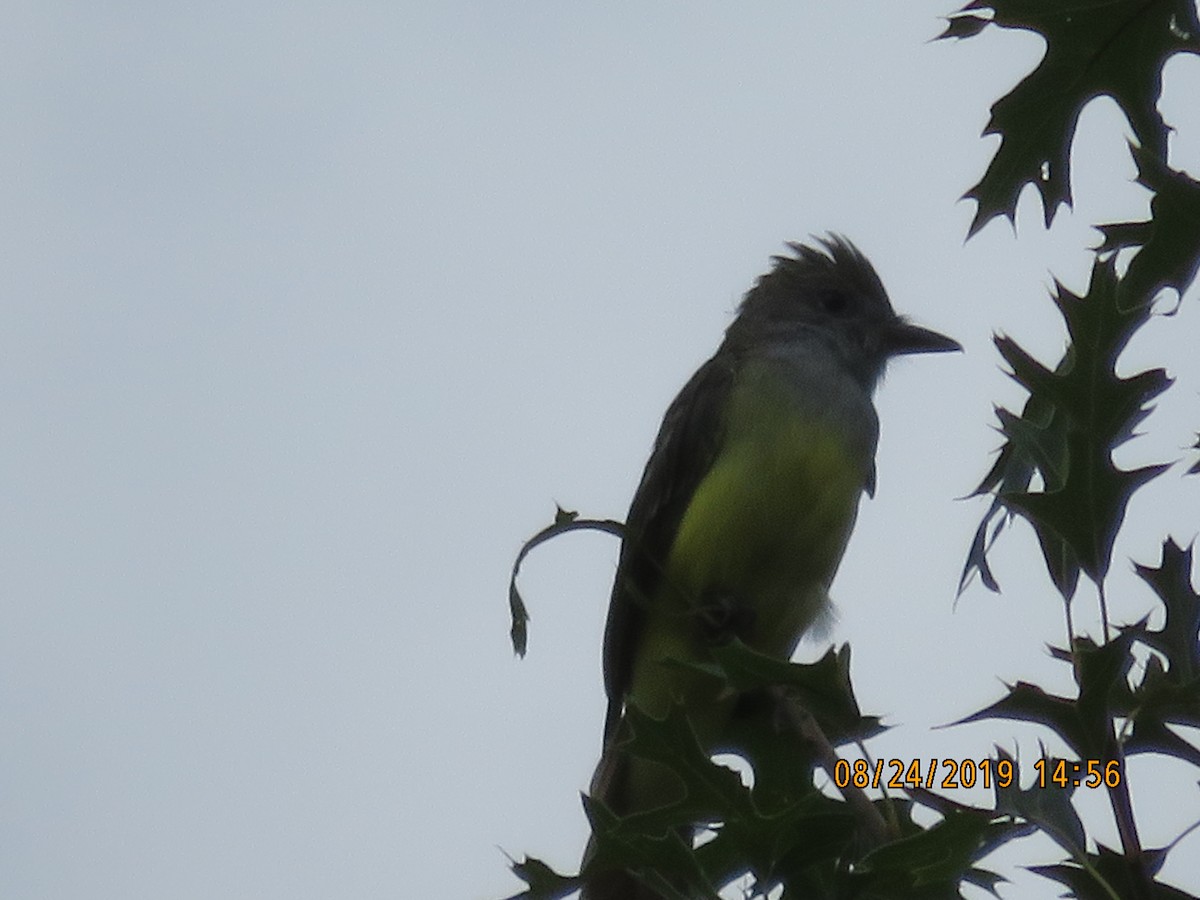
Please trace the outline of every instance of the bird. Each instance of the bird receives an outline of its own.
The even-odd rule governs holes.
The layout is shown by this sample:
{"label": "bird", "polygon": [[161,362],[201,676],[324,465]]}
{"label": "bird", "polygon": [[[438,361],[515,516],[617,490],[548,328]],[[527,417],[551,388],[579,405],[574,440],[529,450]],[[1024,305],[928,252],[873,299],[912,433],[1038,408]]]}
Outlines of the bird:
{"label": "bird", "polygon": [[[962,350],[957,341],[898,316],[875,269],[859,249],[842,235],[830,234],[807,245],[792,241],[743,297],[718,349],[691,377],[667,409],[627,516],[604,632],[603,671],[607,699],[602,752],[588,793],[620,816],[679,800],[682,787],[667,768],[624,752],[629,704],[660,720],[681,703],[701,743],[712,744],[733,711],[731,698],[713,695],[712,683],[671,662],[704,663],[715,646],[736,638],[760,653],[789,660],[806,632],[819,633],[831,617],[828,591],[847,545],[863,494],[874,496],[879,422],[872,397],[890,359],[899,355]],[[657,900],[659,895],[626,872],[607,871],[585,879],[579,900]],[[594,851],[594,837],[584,855],[585,866]]]}

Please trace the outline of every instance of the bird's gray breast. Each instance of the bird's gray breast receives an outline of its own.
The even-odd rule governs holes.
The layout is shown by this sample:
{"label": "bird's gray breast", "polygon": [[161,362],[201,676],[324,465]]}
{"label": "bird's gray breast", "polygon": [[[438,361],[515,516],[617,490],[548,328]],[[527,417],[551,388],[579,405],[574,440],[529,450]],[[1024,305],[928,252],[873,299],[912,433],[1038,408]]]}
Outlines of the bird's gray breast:
{"label": "bird's gray breast", "polygon": [[865,491],[874,493],[874,460],[879,434],[879,422],[870,391],[855,376],[838,353],[824,341],[815,336],[766,344],[746,357],[739,381],[756,381],[753,390],[763,390],[775,396],[774,402],[788,405],[798,418],[824,430],[837,433],[849,459],[862,468]]}

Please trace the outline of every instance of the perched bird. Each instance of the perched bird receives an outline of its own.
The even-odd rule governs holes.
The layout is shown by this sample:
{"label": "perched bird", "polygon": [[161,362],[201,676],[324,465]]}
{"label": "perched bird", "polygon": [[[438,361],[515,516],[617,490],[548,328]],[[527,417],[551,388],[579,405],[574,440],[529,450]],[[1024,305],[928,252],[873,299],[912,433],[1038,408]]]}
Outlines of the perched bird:
{"label": "perched bird", "polygon": [[[621,751],[627,703],[661,719],[675,702],[683,704],[702,743],[713,742],[732,711],[732,699],[713,697],[711,684],[666,661],[705,662],[712,646],[736,637],[760,652],[788,660],[803,634],[829,613],[828,590],[855,522],[860,496],[874,493],[878,419],[871,397],[891,356],[962,349],[953,339],[912,324],[895,313],[878,275],[860,251],[841,236],[832,236],[813,247],[789,244],[795,256],[779,256],[743,299],[719,349],[695,373],[668,407],[628,515],[605,631],[603,657],[607,705],[603,753],[591,786],[591,795],[621,815],[677,800],[682,789],[668,769]],[[588,880],[580,900],[647,900],[659,896],[620,871]]]}

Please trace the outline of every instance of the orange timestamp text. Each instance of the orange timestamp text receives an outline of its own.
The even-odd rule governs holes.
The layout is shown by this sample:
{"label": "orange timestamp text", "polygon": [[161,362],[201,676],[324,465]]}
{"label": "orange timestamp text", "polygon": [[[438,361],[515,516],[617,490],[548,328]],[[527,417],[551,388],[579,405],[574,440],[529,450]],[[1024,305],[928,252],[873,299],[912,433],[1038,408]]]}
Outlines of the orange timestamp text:
{"label": "orange timestamp text", "polygon": [[[860,789],[885,787],[889,789],[918,788],[950,790],[980,786],[986,789],[994,786],[1004,789],[1019,783],[1017,767],[1014,760],[1002,757],[998,759],[984,758],[979,760],[931,757],[927,759],[849,760],[839,759],[834,768],[833,779],[838,788],[853,786]],[[1098,760],[1074,761],[1041,757],[1034,764],[1037,787],[1116,787],[1122,781],[1122,768],[1119,760],[1102,761]]]}

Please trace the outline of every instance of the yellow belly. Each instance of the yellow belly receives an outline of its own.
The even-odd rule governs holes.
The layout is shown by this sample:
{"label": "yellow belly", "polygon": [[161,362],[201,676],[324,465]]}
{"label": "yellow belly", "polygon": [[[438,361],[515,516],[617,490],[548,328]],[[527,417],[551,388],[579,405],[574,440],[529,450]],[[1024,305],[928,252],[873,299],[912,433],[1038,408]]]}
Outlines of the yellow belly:
{"label": "yellow belly", "polygon": [[632,690],[644,710],[664,716],[671,701],[701,705],[709,700],[690,695],[704,688],[677,668],[661,665],[663,659],[702,661],[708,656],[705,636],[694,624],[695,608],[717,597],[753,611],[748,627],[737,633],[755,649],[782,658],[790,657],[802,634],[827,608],[827,593],[854,523],[870,462],[854,452],[838,426],[820,417],[804,415],[787,385],[748,379],[730,397],[725,444],[685,510],[667,560],[660,589],[649,605]]}
{"label": "yellow belly", "polygon": [[863,484],[859,467],[850,465],[837,436],[814,428],[796,428],[797,434],[775,434],[771,440],[745,440],[727,448],[696,492],[684,516],[667,563],[667,580],[677,593],[676,601],[691,602],[714,593],[725,594],[756,610],[755,640],[767,653],[792,646],[820,609],[812,608],[813,595],[823,595],[835,573],[856,515]]}

